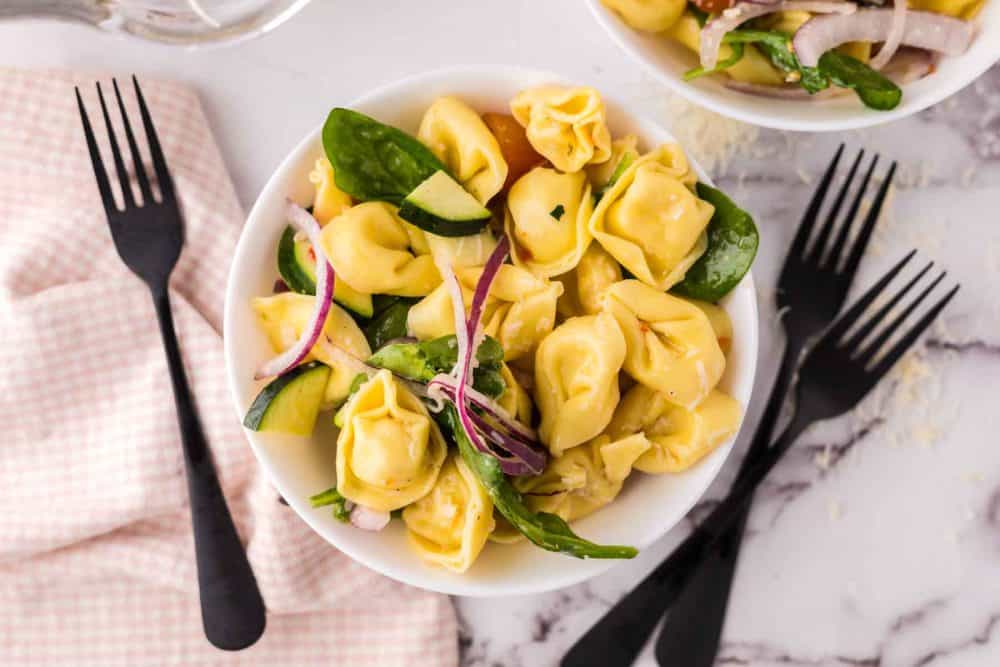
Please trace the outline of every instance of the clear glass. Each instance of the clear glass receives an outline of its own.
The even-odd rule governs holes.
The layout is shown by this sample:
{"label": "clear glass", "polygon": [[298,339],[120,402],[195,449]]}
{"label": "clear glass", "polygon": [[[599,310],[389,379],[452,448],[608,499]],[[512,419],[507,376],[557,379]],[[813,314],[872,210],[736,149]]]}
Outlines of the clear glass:
{"label": "clear glass", "polygon": [[232,42],[257,36],[275,27],[299,11],[310,0],[0,0],[0,18],[51,18],[85,22],[101,28],[164,43],[192,46]]}

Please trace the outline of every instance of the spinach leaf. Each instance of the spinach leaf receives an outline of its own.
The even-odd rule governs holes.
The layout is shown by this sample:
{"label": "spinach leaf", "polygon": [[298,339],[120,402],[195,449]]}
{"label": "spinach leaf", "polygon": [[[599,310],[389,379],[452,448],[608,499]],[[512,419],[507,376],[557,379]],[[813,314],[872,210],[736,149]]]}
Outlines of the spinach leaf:
{"label": "spinach leaf", "polygon": [[451,431],[465,462],[478,478],[491,498],[495,507],[506,519],[532,542],[543,549],[566,554],[579,558],[633,558],[638,552],[633,546],[608,546],[595,544],[576,535],[560,517],[547,513],[535,513],[525,504],[522,496],[504,475],[496,458],[480,452],[474,448],[459,425],[457,410],[449,404],[441,414],[447,429]]}
{"label": "spinach leaf", "polygon": [[724,43],[732,43],[755,44],[759,50],[767,56],[777,68],[787,73],[796,73],[799,77],[798,84],[812,94],[829,87],[830,83],[829,79],[816,68],[803,67],[790,47],[792,36],[784,32],[745,29],[732,31],[723,38]]}
{"label": "spinach leaf", "polygon": [[708,239],[708,249],[688,271],[683,281],[673,287],[671,291],[682,296],[712,302],[718,301],[737,285],[750,268],[756,254],[759,242],[758,230],[751,216],[744,210],[740,208],[722,192],[703,183],[697,183],[697,195],[715,206],[715,211],[707,229]]}
{"label": "spinach leaf", "polygon": [[[439,373],[451,371],[457,362],[457,344],[455,335],[448,335],[428,341],[413,343],[399,343],[385,346],[378,350],[367,360],[367,364],[380,368],[385,368],[402,377],[426,383]],[[500,373],[503,351],[499,343],[487,335],[477,351],[477,359],[479,363],[473,374],[473,387],[488,396],[498,398],[506,389],[506,385]]]}
{"label": "spinach leaf", "polygon": [[333,516],[340,521],[345,522],[349,522],[350,511],[347,507],[348,500],[340,494],[335,485],[321,493],[310,497],[310,501],[313,507],[316,508],[327,506],[331,506],[333,511]]}
{"label": "spinach leaf", "polygon": [[322,137],[325,152],[334,168],[336,185],[342,190],[360,201],[384,201],[400,205],[403,199],[422,182],[439,170],[448,171],[432,152],[412,136],[358,112],[342,108],[335,108],[330,113],[323,128]]}
{"label": "spinach leaf", "polygon": [[853,89],[866,107],[876,110],[892,110],[900,103],[902,93],[900,88],[892,81],[853,57],[832,50],[821,55],[817,68],[836,85],[840,87]]}
{"label": "spinach leaf", "polygon": [[394,301],[382,307],[367,324],[362,327],[364,333],[371,349],[376,350],[380,348],[388,341],[397,338],[407,336],[407,318],[409,310],[417,299],[411,299],[396,297]]}
{"label": "spinach leaf", "polygon": [[731,43],[731,55],[726,59],[718,62],[715,67],[709,69],[699,66],[687,71],[683,76],[685,81],[690,81],[709,74],[720,72],[729,68],[738,63],[744,57],[744,43],[740,42]]}

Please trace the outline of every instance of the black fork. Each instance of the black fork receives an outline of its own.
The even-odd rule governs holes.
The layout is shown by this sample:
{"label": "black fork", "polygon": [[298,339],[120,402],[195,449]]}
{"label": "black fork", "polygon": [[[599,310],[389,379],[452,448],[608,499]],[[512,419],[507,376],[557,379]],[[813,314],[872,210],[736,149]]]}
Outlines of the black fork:
{"label": "black fork", "polygon": [[630,665],[635,656],[630,650],[622,651],[620,640],[633,625],[647,624],[650,617],[656,618],[682,591],[695,567],[708,551],[741,517],[755,490],[804,430],[816,421],[836,417],[854,408],[929,327],[956,293],[958,285],[951,289],[905,332],[901,328],[945,277],[941,274],[896,316],[891,312],[929,270],[929,265],[873,315],[865,318],[864,313],[886,290],[889,284],[912,259],[915,253],[911,252],[829,327],[813,347],[807,351],[800,368],[793,414],[789,424],[773,444],[741,476],[729,494],[683,542],[633,590],[597,623],[600,632],[587,635],[571,649],[562,662],[563,666],[590,665]]}
{"label": "black fork", "polygon": [[[778,372],[756,432],[741,466],[740,475],[759,459],[770,443],[798,362],[809,341],[831,322],[843,306],[879,217],[896,169],[896,162],[892,163],[875,194],[870,208],[858,227],[859,213],[878,161],[877,154],[870,160],[846,213],[841,214],[864,159],[864,150],[859,151],[821,225],[821,210],[844,152],[842,143],[822,177],[804,214],[785,260],[779,279],[776,300],[786,337]],[[712,667],[718,650],[730,593],[750,506],[703,560],[684,591],[670,608],[656,642],[655,654],[659,664],[689,667]],[[644,636],[636,638],[636,655],[645,641]]]}
{"label": "black fork", "polygon": [[160,198],[156,200],[116,80],[113,85],[142,202],[136,200],[99,82],[97,89],[124,206],[118,208],[79,89],[76,95],[94,171],[116,250],[126,266],[146,284],[153,298],[169,368],[179,422],[191,508],[203,626],[207,639],[218,648],[235,651],[251,645],[262,635],[265,625],[265,608],[252,571],[227,507],[186,379],[172,319],[167,283],[183,246],[183,222],[175,191],[154,125],[137,80],[132,78]]}

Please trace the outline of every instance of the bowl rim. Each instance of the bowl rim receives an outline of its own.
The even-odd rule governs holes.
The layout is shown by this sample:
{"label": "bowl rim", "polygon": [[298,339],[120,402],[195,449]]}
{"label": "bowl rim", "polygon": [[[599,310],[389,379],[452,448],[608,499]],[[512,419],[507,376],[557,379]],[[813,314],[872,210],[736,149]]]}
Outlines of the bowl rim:
{"label": "bowl rim", "polygon": [[778,130],[802,132],[828,132],[852,130],[873,127],[914,115],[954,95],[972,83],[1000,60],[1000,42],[995,47],[992,60],[985,61],[978,67],[965,68],[961,76],[955,76],[936,86],[933,92],[920,101],[909,105],[902,104],[893,110],[876,112],[859,105],[859,113],[843,119],[833,120],[803,120],[786,118],[780,114],[765,115],[747,111],[738,104],[728,104],[664,70],[623,37],[622,31],[634,29],[619,24],[624,23],[612,10],[604,6],[601,0],[585,0],[593,16],[608,38],[631,59],[638,62],[648,74],[688,101],[726,117],[760,127]]}
{"label": "bowl rim", "polygon": [[[437,582],[418,581],[369,556],[350,541],[334,540],[324,528],[308,500],[288,491],[272,471],[263,447],[256,442],[254,433],[244,428],[244,435],[266,477],[300,518],[334,548],[362,565],[394,580],[429,591],[469,597],[501,597],[543,593],[583,582],[627,561],[615,560],[586,560],[592,569],[565,568],[565,574],[540,585],[524,584],[512,577],[501,587],[459,577],[453,585]],[[248,382],[234,362],[235,347],[234,324],[237,305],[235,294],[239,260],[251,242],[248,232],[266,205],[264,195],[275,188],[288,172],[301,162],[321,135],[322,123],[306,133],[280,162],[262,188],[248,214],[233,255],[227,279],[224,310],[223,341],[228,383],[236,416],[242,425],[243,413],[240,387]],[[716,459],[702,461],[701,466],[714,463],[715,467],[687,503],[679,503],[682,509],[674,523],[659,527],[634,543],[640,551],[663,538],[674,529],[701,499],[718,476],[731,453],[742,430],[752,397],[759,356],[759,304],[752,271],[747,273],[736,289],[748,292],[751,326],[744,330],[746,354],[745,369],[740,381],[748,386],[739,427],[731,439],[717,450],[723,454]],[[390,95],[400,90],[471,74],[487,77],[543,80],[555,83],[574,83],[574,78],[539,69],[516,66],[483,64],[454,66],[422,71],[384,83],[348,101],[345,106],[357,107]],[[602,98],[624,112],[631,121],[653,127],[664,136],[677,141],[667,128],[640,113],[633,112],[617,98],[602,92]],[[712,185],[711,180],[694,158],[689,157],[689,162],[701,180]]]}

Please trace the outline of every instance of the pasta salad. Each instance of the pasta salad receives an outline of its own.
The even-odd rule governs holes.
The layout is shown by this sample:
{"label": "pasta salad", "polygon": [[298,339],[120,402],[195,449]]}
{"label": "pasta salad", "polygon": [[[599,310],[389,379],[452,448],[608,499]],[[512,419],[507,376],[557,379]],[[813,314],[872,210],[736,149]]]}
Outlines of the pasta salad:
{"label": "pasta salad", "polygon": [[632,546],[596,544],[576,534],[568,524],[614,501],[632,474],[671,475],[688,469],[736,433],[744,408],[718,387],[735,331],[719,301],[740,282],[754,260],[759,238],[752,218],[718,190],[699,182],[680,147],[672,143],[646,149],[635,136],[612,137],[602,97],[590,87],[543,86],[522,91],[510,103],[510,113],[480,112],[457,97],[440,97],[426,110],[415,136],[347,108],[332,109],[322,131],[324,153],[308,177],[316,189],[308,209],[288,201],[287,226],[275,249],[279,275],[273,294],[254,298],[252,308],[276,356],[259,365],[255,379],[263,384],[243,423],[249,429],[310,437],[319,419],[332,419],[336,428],[336,470],[336,485],[313,495],[311,504],[360,529],[379,531],[396,518],[405,526],[410,546],[425,562],[457,572],[468,571],[488,542],[505,543],[527,540],[543,549],[581,558],[633,558]]}
{"label": "pasta salad", "polygon": [[699,65],[685,73],[686,81],[713,74],[724,78],[726,87],[747,93],[787,99],[822,99],[853,92],[867,108],[889,111],[898,105],[903,95],[900,86],[934,72],[937,57],[963,55],[976,33],[973,23],[985,0],[680,0],[600,0],[633,29],[662,35],[698,54]]}

